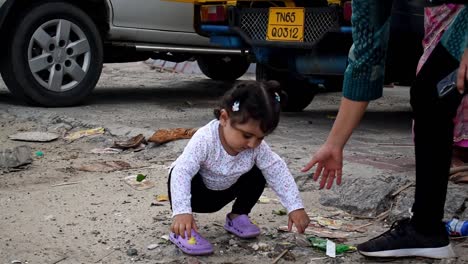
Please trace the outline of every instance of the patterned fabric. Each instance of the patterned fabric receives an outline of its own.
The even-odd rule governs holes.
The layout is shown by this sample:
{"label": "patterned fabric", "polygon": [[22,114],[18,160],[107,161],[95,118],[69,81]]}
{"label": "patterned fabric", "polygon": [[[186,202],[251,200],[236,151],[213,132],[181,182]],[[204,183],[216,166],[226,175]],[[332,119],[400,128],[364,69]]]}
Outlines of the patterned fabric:
{"label": "patterned fabric", "polygon": [[234,156],[229,155],[223,147],[219,135],[219,120],[214,120],[198,130],[189,142],[181,155],[171,166],[172,171],[171,180],[171,188],[173,216],[185,213],[192,213],[191,204],[191,180],[199,172],[207,188],[214,190],[224,190],[230,187],[244,174],[251,170],[255,164],[262,172],[268,184],[276,193],[284,207],[290,212],[299,209],[304,208],[299,193],[297,186],[284,161],[275,153],[270,148],[264,140],[257,148],[243,151]]}
{"label": "patterned fabric", "polygon": [[454,144],[461,147],[468,147],[468,96],[466,95],[465,95],[462,100],[457,110],[457,112],[456,116],[454,120]]}
{"label": "patterned fabric", "polygon": [[[354,43],[350,50],[348,58],[349,63],[344,75],[343,92],[343,96],[351,100],[358,101],[368,101],[377,99],[382,96],[386,55],[390,23],[390,14],[393,1],[359,0],[353,0],[352,5],[353,13],[352,17],[353,33],[353,39]],[[463,50],[468,47],[468,5],[464,5],[446,31],[443,35],[441,41],[444,46],[456,59],[460,60]]]}
{"label": "patterned fabric", "polygon": [[434,48],[438,44],[442,37],[444,33],[454,19],[458,13],[463,7],[463,5],[446,4],[448,5],[444,5],[433,7],[429,7],[425,8],[424,21],[425,35],[423,39],[423,48],[424,50],[420,60],[419,61],[417,69],[417,74],[422,66],[430,55]]}

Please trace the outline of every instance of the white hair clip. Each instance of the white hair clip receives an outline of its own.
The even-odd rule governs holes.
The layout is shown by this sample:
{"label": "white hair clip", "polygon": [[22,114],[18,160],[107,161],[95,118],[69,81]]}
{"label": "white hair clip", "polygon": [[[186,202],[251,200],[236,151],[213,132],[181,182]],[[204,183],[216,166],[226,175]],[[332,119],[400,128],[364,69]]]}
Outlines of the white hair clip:
{"label": "white hair clip", "polygon": [[275,98],[279,103],[281,100],[281,99],[278,93],[276,91],[275,94]]}
{"label": "white hair clip", "polygon": [[235,101],[232,107],[232,111],[235,112],[239,111],[240,103],[239,101]]}

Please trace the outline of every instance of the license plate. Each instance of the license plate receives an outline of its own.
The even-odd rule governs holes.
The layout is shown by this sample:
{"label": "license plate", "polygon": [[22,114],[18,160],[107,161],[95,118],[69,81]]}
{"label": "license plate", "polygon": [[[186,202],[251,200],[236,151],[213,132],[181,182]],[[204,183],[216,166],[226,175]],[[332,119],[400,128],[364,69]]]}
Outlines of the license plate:
{"label": "license plate", "polygon": [[304,8],[269,8],[269,16],[267,32],[267,40],[272,41],[282,41],[303,42],[304,34],[304,19],[305,15]]}

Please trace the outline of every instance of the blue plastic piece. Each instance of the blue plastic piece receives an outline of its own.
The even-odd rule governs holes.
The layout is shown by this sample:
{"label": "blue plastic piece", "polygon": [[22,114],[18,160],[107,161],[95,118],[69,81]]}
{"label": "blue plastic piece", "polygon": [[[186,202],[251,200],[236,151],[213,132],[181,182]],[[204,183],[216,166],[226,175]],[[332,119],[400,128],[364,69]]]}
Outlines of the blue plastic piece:
{"label": "blue plastic piece", "polygon": [[347,33],[352,33],[352,27],[348,26],[342,26],[344,27],[340,27],[340,32]]}
{"label": "blue plastic piece", "polygon": [[242,41],[239,37],[235,36],[220,36],[214,35],[210,37],[210,41],[211,43],[220,45],[225,48],[244,48],[244,45]]}
{"label": "blue plastic piece", "polygon": [[221,34],[223,34],[232,33],[229,28],[229,26],[219,25],[201,25],[201,30],[208,33]]}

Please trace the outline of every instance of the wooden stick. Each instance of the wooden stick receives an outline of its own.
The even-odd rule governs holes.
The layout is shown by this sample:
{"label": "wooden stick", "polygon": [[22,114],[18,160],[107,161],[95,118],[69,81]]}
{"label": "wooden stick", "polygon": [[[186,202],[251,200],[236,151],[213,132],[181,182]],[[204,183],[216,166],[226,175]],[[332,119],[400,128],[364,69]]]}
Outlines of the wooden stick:
{"label": "wooden stick", "polygon": [[450,237],[451,240],[458,240],[468,238],[468,236],[462,236],[458,237]]}
{"label": "wooden stick", "polygon": [[52,263],[52,264],[56,264],[68,258],[66,255],[65,257],[61,257],[63,258],[57,260],[53,262]]}
{"label": "wooden stick", "polygon": [[400,193],[408,188],[413,186],[413,183],[411,182],[401,187],[393,193],[390,195],[393,197],[397,196]]}
{"label": "wooden stick", "polygon": [[115,252],[117,250],[112,250],[112,251],[102,257],[96,261],[94,262],[97,263],[101,261],[108,256]]}
{"label": "wooden stick", "polygon": [[468,166],[458,166],[460,167],[451,168],[449,174],[454,174],[459,172],[468,171]]}
{"label": "wooden stick", "polygon": [[273,262],[272,263],[272,264],[276,264],[289,250],[290,249],[286,249],[276,258],[275,258]]}

